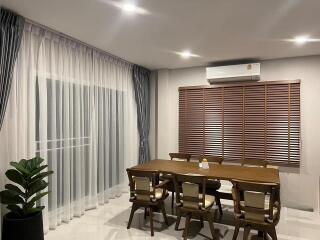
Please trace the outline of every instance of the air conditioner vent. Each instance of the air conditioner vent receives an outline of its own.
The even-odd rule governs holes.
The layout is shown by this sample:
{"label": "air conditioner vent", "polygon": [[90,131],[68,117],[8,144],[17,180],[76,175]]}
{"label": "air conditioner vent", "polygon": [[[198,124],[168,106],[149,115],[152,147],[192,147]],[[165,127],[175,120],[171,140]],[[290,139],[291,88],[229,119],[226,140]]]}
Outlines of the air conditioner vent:
{"label": "air conditioner vent", "polygon": [[213,84],[223,82],[245,81],[256,81],[260,80],[260,63],[249,63],[251,64],[232,65],[228,66],[210,67],[206,68],[206,73],[207,79],[210,84]]}

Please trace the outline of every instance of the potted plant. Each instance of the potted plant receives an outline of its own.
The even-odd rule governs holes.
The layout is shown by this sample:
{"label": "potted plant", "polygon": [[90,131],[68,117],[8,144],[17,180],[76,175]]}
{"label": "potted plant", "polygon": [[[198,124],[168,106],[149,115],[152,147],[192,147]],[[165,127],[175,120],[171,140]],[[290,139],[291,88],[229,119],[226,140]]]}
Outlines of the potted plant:
{"label": "potted plant", "polygon": [[48,191],[42,192],[41,191],[47,188],[48,184],[44,179],[53,173],[53,171],[42,171],[48,167],[48,165],[41,165],[44,160],[39,157],[36,157],[28,160],[23,159],[18,162],[11,162],[10,165],[15,169],[10,169],[5,172],[8,179],[15,184],[5,184],[5,190],[0,192],[1,203],[5,204],[10,211],[10,212],[5,215],[3,219],[2,240],[44,240],[42,213],[44,206],[37,206],[37,203],[41,198],[49,193]]}

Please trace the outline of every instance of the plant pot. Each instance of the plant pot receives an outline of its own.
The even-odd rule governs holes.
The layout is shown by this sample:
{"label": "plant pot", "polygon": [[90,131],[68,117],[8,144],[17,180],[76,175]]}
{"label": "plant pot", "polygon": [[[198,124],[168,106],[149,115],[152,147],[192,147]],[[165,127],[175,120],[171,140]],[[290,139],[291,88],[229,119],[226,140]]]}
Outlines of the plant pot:
{"label": "plant pot", "polygon": [[2,240],[44,240],[44,238],[42,212],[40,212],[32,216],[25,218],[17,218],[16,215],[11,212],[4,216],[3,221],[2,236]]}

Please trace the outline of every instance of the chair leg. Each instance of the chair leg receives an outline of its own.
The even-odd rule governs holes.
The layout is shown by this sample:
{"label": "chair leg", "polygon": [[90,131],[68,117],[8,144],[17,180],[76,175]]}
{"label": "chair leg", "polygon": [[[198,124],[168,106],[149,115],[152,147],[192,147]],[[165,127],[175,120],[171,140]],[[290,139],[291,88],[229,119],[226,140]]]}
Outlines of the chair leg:
{"label": "chair leg", "polygon": [[166,214],[165,206],[163,202],[161,205],[161,208],[163,215],[164,220],[167,226],[169,226],[169,224]]}
{"label": "chair leg", "polygon": [[171,204],[171,209],[173,215],[174,212],[174,191],[172,191],[172,195]]}
{"label": "chair leg", "polygon": [[144,218],[146,221],[147,213],[147,207],[145,207],[144,214]]}
{"label": "chair leg", "polygon": [[264,234],[264,232],[260,230],[258,230],[258,236],[259,238],[263,238]]}
{"label": "chair leg", "polygon": [[183,232],[183,239],[186,240],[187,238],[189,226],[191,217],[191,214],[188,214],[186,218],[185,227],[184,231]]}
{"label": "chair leg", "polygon": [[151,206],[150,208],[150,213],[149,211],[150,217],[150,224],[151,232],[151,236],[154,236],[154,232],[153,219],[153,210]]}
{"label": "chair leg", "polygon": [[263,234],[263,238],[264,240],[268,240],[268,235],[267,231],[264,231]]}
{"label": "chair leg", "polygon": [[245,226],[244,231],[243,240],[248,240],[249,235],[250,231],[250,226]]}
{"label": "chair leg", "polygon": [[176,212],[177,210],[177,218],[175,226],[175,230],[178,230],[181,219],[181,213],[179,209],[177,208]]}
{"label": "chair leg", "polygon": [[269,230],[268,232],[272,239],[273,240],[277,240],[277,236],[275,227],[274,227],[270,229]]}
{"label": "chair leg", "polygon": [[207,217],[209,224],[210,229],[212,236],[213,239],[215,239],[214,235],[214,231],[213,218],[211,212],[208,212]]}
{"label": "chair leg", "polygon": [[239,233],[240,225],[237,221],[236,223],[234,232],[233,239],[231,240],[236,240]]}
{"label": "chair leg", "polygon": [[134,203],[132,206],[130,215],[127,227],[127,229],[131,229],[130,228],[134,214],[134,212],[138,209],[136,205]]}
{"label": "chair leg", "polygon": [[205,227],[204,226],[204,222],[202,214],[200,217],[200,220],[201,228]]}
{"label": "chair leg", "polygon": [[219,196],[216,196],[216,203],[218,207],[219,211],[220,214],[223,215],[223,212],[220,198]]}

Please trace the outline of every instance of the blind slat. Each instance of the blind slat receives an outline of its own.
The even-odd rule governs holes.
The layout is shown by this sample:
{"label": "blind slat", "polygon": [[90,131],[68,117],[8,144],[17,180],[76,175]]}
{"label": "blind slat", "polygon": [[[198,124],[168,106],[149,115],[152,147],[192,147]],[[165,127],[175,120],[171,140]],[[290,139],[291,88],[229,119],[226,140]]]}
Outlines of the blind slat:
{"label": "blind slat", "polygon": [[226,161],[238,161],[244,158],[254,158],[263,159],[276,164],[286,164],[295,166],[299,165],[300,153],[300,83],[294,82],[276,83],[268,82],[264,84],[235,85],[226,87],[202,88],[198,87],[194,88],[184,88],[179,90],[179,151],[197,155],[207,154],[223,156]]}

